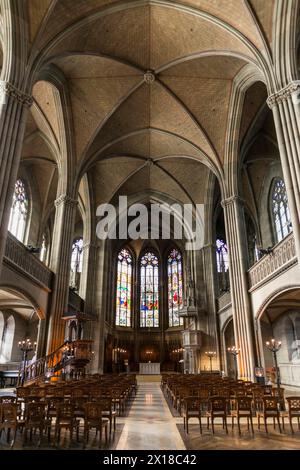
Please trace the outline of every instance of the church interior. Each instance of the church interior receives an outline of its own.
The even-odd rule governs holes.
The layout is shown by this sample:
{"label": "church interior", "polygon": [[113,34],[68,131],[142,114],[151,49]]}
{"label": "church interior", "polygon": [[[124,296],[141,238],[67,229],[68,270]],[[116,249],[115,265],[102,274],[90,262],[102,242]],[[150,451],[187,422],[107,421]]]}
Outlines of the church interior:
{"label": "church interior", "polygon": [[[46,449],[191,449],[297,449],[300,445],[300,108],[300,39],[299,0],[0,0],[0,450],[41,448]],[[99,222],[109,206],[115,208],[116,219],[107,225],[107,237],[99,237]],[[132,226],[137,210],[145,212],[148,224],[136,223],[138,237],[124,231],[124,221]],[[157,221],[169,220],[169,233],[152,224],[153,206],[163,209]],[[201,214],[201,244],[194,243],[192,227],[196,227],[199,207]],[[191,226],[186,226],[181,214],[190,209]]]}

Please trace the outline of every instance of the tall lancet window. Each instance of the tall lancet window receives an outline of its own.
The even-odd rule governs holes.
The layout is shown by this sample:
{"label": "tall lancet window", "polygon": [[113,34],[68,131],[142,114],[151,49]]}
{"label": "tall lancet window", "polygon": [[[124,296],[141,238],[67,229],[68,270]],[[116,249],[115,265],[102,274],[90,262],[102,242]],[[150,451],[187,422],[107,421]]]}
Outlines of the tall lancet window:
{"label": "tall lancet window", "polygon": [[10,216],[9,224],[8,229],[16,238],[22,242],[24,241],[25,231],[27,219],[28,209],[28,200],[24,184],[22,180],[18,179],[15,184],[15,188],[13,197],[13,201]]}
{"label": "tall lancet window", "polygon": [[80,237],[74,240],[72,245],[71,266],[70,283],[71,287],[72,287],[78,290],[79,289],[80,279],[80,275],[82,271],[83,255],[83,239],[84,238]]}
{"label": "tall lancet window", "polygon": [[131,310],[132,302],[131,304],[132,294],[132,268],[133,262],[132,257],[130,253],[127,249],[123,249],[118,253],[117,270],[117,283],[116,306],[116,325],[119,326],[130,327],[132,322],[131,314]]}
{"label": "tall lancet window", "polygon": [[183,288],[182,265],[182,254],[175,248],[170,251],[167,261],[168,277],[168,302],[169,324],[170,327],[178,326],[183,324],[183,318],[179,318],[179,312],[183,305]]}
{"label": "tall lancet window", "polygon": [[157,256],[150,251],[145,253],[140,262],[140,326],[149,328],[154,327],[159,327],[159,262]]}
{"label": "tall lancet window", "polygon": [[223,273],[228,271],[228,265],[229,267],[228,258],[228,249],[226,243],[223,239],[218,238],[216,241],[216,250],[217,266],[217,270],[219,273]]}
{"label": "tall lancet window", "polygon": [[216,243],[216,257],[217,271],[219,290],[222,292],[229,290],[229,278],[228,273],[229,275],[228,269],[229,267],[228,250],[226,242],[222,238],[217,238]]}
{"label": "tall lancet window", "polygon": [[276,242],[279,242],[286,236],[291,232],[291,221],[287,198],[286,189],[284,181],[280,178],[276,178],[273,182],[272,186],[271,197],[271,202],[273,221]]}

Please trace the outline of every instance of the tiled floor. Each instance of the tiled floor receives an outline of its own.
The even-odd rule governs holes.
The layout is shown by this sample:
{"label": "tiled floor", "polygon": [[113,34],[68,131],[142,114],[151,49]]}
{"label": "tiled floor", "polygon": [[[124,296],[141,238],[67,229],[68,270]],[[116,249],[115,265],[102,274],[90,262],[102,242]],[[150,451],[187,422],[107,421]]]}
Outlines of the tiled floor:
{"label": "tiled floor", "polygon": [[137,395],[133,403],[128,416],[125,420],[123,430],[117,446],[117,450],[137,450],[141,449],[158,450],[184,450],[185,446],[178,430],[174,419],[171,414],[168,406],[161,391],[159,383],[153,382],[144,382],[139,384]]}

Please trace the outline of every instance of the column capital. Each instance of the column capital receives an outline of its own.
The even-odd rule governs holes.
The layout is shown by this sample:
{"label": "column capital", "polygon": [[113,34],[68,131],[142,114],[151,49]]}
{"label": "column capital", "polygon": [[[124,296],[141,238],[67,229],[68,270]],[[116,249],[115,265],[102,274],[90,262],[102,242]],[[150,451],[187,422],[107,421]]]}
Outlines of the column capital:
{"label": "column capital", "polygon": [[242,205],[244,205],[245,201],[239,196],[238,195],[235,195],[231,196],[222,200],[221,203],[222,207],[224,208],[229,206],[235,203],[236,202]]}
{"label": "column capital", "polygon": [[64,204],[68,206],[74,207],[78,205],[78,200],[76,199],[74,199],[69,196],[65,194],[62,194],[54,201],[55,207],[59,207],[62,204]]}
{"label": "column capital", "polygon": [[33,104],[33,100],[32,96],[26,93],[19,89],[9,82],[0,80],[0,100],[3,105],[6,101],[7,97],[11,97],[17,101],[19,103],[25,106],[29,107]]}
{"label": "column capital", "polygon": [[300,80],[296,80],[291,82],[287,85],[278,91],[270,95],[267,99],[267,104],[271,110],[275,105],[277,105],[290,98],[295,93],[299,92],[300,90]]}

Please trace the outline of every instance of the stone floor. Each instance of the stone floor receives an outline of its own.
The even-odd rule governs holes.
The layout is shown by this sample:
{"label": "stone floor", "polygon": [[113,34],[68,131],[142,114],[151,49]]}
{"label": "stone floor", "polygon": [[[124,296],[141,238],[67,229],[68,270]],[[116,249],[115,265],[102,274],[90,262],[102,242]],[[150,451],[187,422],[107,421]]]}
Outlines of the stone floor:
{"label": "stone floor", "polygon": [[[132,403],[127,415],[123,417],[118,417],[116,433],[107,444],[102,444],[102,449],[130,450],[225,450],[287,450],[300,449],[300,431],[295,423],[295,434],[292,435],[287,421],[284,432],[280,434],[278,430],[274,428],[271,421],[266,435],[263,426],[259,432],[254,418],[254,437],[247,429],[246,424],[242,424],[242,433],[240,437],[237,431],[237,425],[232,431],[230,418],[228,421],[228,436],[223,429],[222,425],[217,422],[214,436],[211,431],[206,429],[206,423],[203,418],[203,434],[200,435],[198,422],[194,419],[189,419],[190,433],[186,434],[183,428],[183,419],[177,415],[173,416],[160,388],[160,384],[155,381],[148,381],[144,378],[139,383],[137,394]],[[70,443],[68,433],[63,433],[59,448],[76,450],[82,449],[82,433],[83,427],[81,422],[79,442]],[[34,449],[37,441],[37,436],[33,436],[33,441],[28,443],[23,447],[23,436],[19,432],[14,449]],[[95,435],[91,433],[91,438],[87,449],[98,449],[98,441]],[[0,443],[1,450],[10,448],[5,441],[5,437],[3,434]],[[43,439],[41,449],[56,449],[48,444],[47,439]],[[288,395],[294,394],[289,391]]]}
{"label": "stone floor", "polygon": [[186,448],[180,435],[177,428],[176,423],[163,396],[159,383],[155,382],[141,382],[138,388],[137,395],[133,403],[128,416],[125,421],[123,430],[117,446],[117,450],[152,450],[183,450]]}
{"label": "stone floor", "polygon": [[[226,433],[221,424],[217,425],[214,434],[204,426],[202,435],[200,435],[198,424],[189,425],[189,434],[187,435],[184,430],[182,424],[177,425],[179,431],[185,443],[187,450],[276,450],[300,450],[300,431],[296,432],[292,435],[287,424],[284,433],[280,434],[276,427],[275,431],[270,419],[269,431],[267,435],[261,426],[261,431],[256,430],[258,425],[254,424],[254,436],[247,429],[246,424],[242,425],[241,430],[241,436],[238,435],[237,427],[232,431],[230,426],[228,426],[228,436]],[[297,427],[295,423],[295,431]]]}

